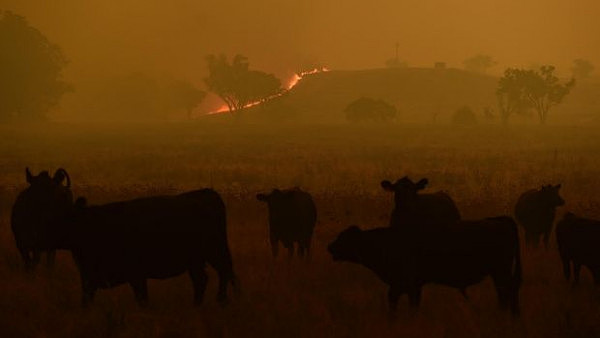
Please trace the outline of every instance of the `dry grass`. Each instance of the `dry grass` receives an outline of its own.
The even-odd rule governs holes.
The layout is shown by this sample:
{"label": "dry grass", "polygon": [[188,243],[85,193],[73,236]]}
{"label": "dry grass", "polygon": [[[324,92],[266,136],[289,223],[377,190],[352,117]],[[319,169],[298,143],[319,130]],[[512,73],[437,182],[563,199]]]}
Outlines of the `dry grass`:
{"label": "dry grass", "polygon": [[[469,302],[456,291],[438,286],[426,286],[422,307],[416,314],[410,313],[404,298],[397,320],[389,322],[386,312],[386,287],[372,273],[359,266],[332,263],[324,248],[337,232],[354,222],[368,228],[386,224],[391,207],[391,197],[379,188],[380,179],[394,179],[406,174],[430,179],[430,190],[448,190],[467,219],[509,213],[520,192],[545,183],[562,182],[566,209],[600,219],[599,199],[600,143],[596,127],[511,127],[482,126],[462,129],[426,126],[271,126],[209,122],[165,125],[116,125],[88,126],[59,124],[37,128],[1,127],[0,141],[0,337],[32,337],[187,337],[192,336],[257,337],[362,337],[405,336],[436,337],[586,337],[600,335],[600,293],[594,289],[586,270],[582,285],[573,289],[563,279],[555,247],[550,250],[524,250],[524,284],[522,290],[522,316],[517,321],[498,311],[490,280],[469,289]],[[75,195],[85,195],[93,203],[212,186],[223,194],[228,207],[230,239],[236,270],[242,280],[243,294],[224,309],[217,305],[213,271],[205,305],[198,309],[192,306],[192,291],[187,276],[150,283],[150,308],[138,309],[127,286],[100,292],[91,310],[79,309],[79,277],[68,253],[60,253],[54,272],[41,269],[29,276],[23,272],[8,225],[9,210],[17,191],[23,187],[23,168],[27,165],[35,171],[65,167],[73,178]],[[254,199],[255,192],[297,184],[313,193],[320,213],[311,262],[269,257],[265,206]]]}

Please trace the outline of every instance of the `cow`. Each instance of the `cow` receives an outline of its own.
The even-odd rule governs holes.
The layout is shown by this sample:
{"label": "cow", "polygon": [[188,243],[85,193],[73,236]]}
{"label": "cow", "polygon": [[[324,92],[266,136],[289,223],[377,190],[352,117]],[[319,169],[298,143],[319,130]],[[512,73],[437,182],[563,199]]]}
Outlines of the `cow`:
{"label": "cow", "polygon": [[82,295],[82,306],[86,306],[92,301],[97,290],[128,283],[132,287],[137,303],[144,307],[148,302],[147,279],[165,279],[188,272],[194,289],[194,303],[198,305],[202,303],[208,279],[205,269],[207,263],[215,269],[219,277],[218,302],[227,303],[227,288],[230,283],[236,288],[237,284],[227,238],[225,205],[218,193],[211,189],[203,189],[172,196],[155,196],[88,207],[85,198],[78,198],[71,210],[63,219],[51,223],[46,230],[47,245],[49,249],[65,249],[71,251],[81,277]]}
{"label": "cow", "polygon": [[26,182],[30,185],[19,193],[12,208],[11,219],[11,226],[17,248],[24,262],[26,270],[30,271],[38,265],[42,251],[47,254],[48,268],[53,266],[55,255],[55,250],[41,250],[41,244],[43,240],[41,230],[46,223],[63,216],[70,208],[73,203],[73,195],[71,189],[71,181],[68,172],[61,168],[57,169],[53,176],[49,175],[48,171],[43,171],[37,175],[33,175],[26,167]]}
{"label": "cow", "polygon": [[571,262],[573,266],[573,271],[574,283],[579,283],[581,266],[587,266],[592,273],[593,278],[596,285],[600,285],[600,221],[589,219],[579,217],[572,213],[567,213],[558,223],[556,227],[556,237],[559,251],[563,266],[564,275],[568,282],[571,277]]}
{"label": "cow", "polygon": [[311,241],[317,217],[316,207],[310,194],[297,188],[283,190],[275,189],[269,194],[257,194],[256,198],[260,201],[266,202],[268,206],[269,216],[269,227],[270,241],[273,257],[278,256],[279,242],[288,250],[290,258],[294,252],[294,243],[297,243],[297,250],[299,256],[309,255]]}
{"label": "cow", "polygon": [[418,192],[425,188],[428,183],[428,179],[424,178],[415,183],[406,176],[393,183],[387,180],[381,181],[381,187],[386,191],[394,193],[395,205],[391,217],[389,227],[404,227],[408,225],[418,225],[424,230],[434,229],[454,224],[461,219],[460,213],[454,202],[450,196],[444,192],[440,191],[433,193],[423,194]]}
{"label": "cow", "polygon": [[385,227],[362,231],[358,226],[352,226],[341,232],[333,242],[329,244],[328,250],[334,261],[346,261],[362,265],[373,271],[383,282],[389,285],[388,296],[389,309],[393,313],[396,309],[399,297],[408,293],[410,306],[416,309],[419,305],[423,286],[431,283],[444,285],[458,289],[465,295],[466,288],[479,282],[490,275],[494,283],[501,308],[509,308],[513,314],[517,315],[519,311],[519,290],[522,280],[522,273],[517,225],[512,218],[503,216],[474,221],[463,221],[440,231],[439,236],[430,237],[424,236],[417,237],[407,236],[410,232],[396,228]]}
{"label": "cow", "polygon": [[518,223],[524,228],[526,243],[535,247],[537,247],[542,236],[545,247],[547,248],[555,216],[556,208],[565,204],[565,202],[558,193],[561,187],[561,183],[555,186],[549,185],[544,186],[540,189],[534,189],[524,192],[519,198],[515,206],[515,217]]}

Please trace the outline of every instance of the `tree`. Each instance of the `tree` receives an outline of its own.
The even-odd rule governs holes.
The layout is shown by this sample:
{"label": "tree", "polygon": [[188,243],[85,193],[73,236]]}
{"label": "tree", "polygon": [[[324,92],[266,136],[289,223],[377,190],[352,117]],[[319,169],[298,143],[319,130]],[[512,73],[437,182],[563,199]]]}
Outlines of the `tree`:
{"label": "tree", "polygon": [[473,125],[477,124],[477,118],[475,114],[471,108],[467,106],[464,106],[455,111],[455,112],[452,117],[452,120],[453,124],[458,125]]}
{"label": "tree", "polygon": [[207,58],[209,76],[204,80],[209,90],[217,95],[227,104],[229,111],[233,114],[250,105],[262,102],[282,92],[281,83],[274,75],[259,71],[249,69],[249,64],[246,57],[237,54],[230,63],[224,55],[209,55]]}
{"label": "tree", "polygon": [[66,66],[67,61],[60,48],[51,42],[37,29],[29,25],[25,18],[8,11],[0,12],[0,119],[9,119],[14,118],[27,120],[44,119],[48,110],[58,105],[61,97],[72,89],[70,85],[62,81],[62,70]]}
{"label": "tree", "polygon": [[492,58],[492,57],[488,55],[478,54],[463,61],[464,66],[467,71],[484,74],[490,68],[497,64]]}
{"label": "tree", "polygon": [[167,96],[166,100],[172,109],[185,109],[188,119],[191,119],[192,110],[197,107],[204,99],[207,93],[199,89],[189,82],[182,80],[178,80],[170,85],[167,89]]}
{"label": "tree", "polygon": [[508,117],[513,113],[523,112],[529,109],[533,109],[537,114],[541,124],[545,124],[547,119],[550,108],[560,103],[575,85],[575,80],[573,79],[561,85],[559,78],[554,75],[555,66],[540,66],[539,71],[530,69],[526,70],[522,69],[514,69],[510,68],[505,71],[505,75],[499,81],[499,86],[497,92],[498,101],[501,114],[504,123],[508,122]]}
{"label": "tree", "polygon": [[584,79],[589,77],[593,71],[594,67],[592,63],[586,60],[582,59],[577,59],[573,61],[573,65],[571,69],[574,78],[579,79]]}
{"label": "tree", "polygon": [[541,66],[539,71],[529,70],[524,73],[524,94],[530,103],[532,107],[537,113],[541,124],[545,124],[547,120],[549,110],[553,106],[559,104],[575,85],[575,78],[566,83],[561,84],[559,78],[554,75],[555,66]]}
{"label": "tree", "polygon": [[397,109],[392,105],[382,100],[378,100],[363,97],[356,100],[349,104],[345,109],[346,117],[348,121],[353,122],[373,121],[374,122],[388,122],[394,119],[397,114]]}
{"label": "tree", "polygon": [[529,103],[524,95],[524,83],[522,80],[524,70],[511,68],[505,69],[504,76],[499,80],[498,87],[496,92],[501,120],[502,120],[503,124],[507,124],[510,116],[516,113],[522,113],[528,109]]}

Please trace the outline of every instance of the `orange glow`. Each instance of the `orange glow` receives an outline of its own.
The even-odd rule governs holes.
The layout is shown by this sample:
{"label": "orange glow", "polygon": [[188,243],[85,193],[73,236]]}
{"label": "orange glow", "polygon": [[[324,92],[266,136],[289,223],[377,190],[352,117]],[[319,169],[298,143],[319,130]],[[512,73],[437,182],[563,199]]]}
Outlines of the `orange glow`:
{"label": "orange glow", "polygon": [[[244,106],[244,108],[247,108],[258,105],[262,103],[270,100],[274,98],[279,97],[289,91],[293,88],[306,76],[319,73],[331,71],[326,67],[320,68],[315,68],[311,70],[305,71],[299,73],[295,73],[292,77],[288,82],[283,91],[268,98],[264,101],[259,101],[250,103]],[[209,115],[229,112],[229,107],[224,103],[221,107],[216,110],[212,111],[206,114]]]}

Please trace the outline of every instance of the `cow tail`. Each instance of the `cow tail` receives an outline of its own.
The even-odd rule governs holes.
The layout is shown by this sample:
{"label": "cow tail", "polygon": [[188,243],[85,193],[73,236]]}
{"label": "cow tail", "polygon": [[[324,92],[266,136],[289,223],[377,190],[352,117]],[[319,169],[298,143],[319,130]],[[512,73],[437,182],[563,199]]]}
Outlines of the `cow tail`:
{"label": "cow tail", "polygon": [[225,212],[220,219],[222,220],[221,229],[225,230],[224,237],[224,256],[226,260],[226,265],[225,269],[229,275],[229,282],[231,285],[234,296],[239,298],[239,296],[241,293],[241,287],[240,282],[237,276],[234,271],[233,266],[233,260],[229,246],[229,243],[227,231],[227,218]]}
{"label": "cow tail", "polygon": [[518,234],[518,229],[515,223],[515,243],[516,241],[515,250],[515,261],[513,275],[513,279],[514,287],[518,290],[522,282],[522,272],[521,255],[520,242]]}
{"label": "cow tail", "polygon": [[521,252],[520,243],[517,224],[513,221],[513,236],[515,244],[514,247],[514,264],[512,276],[512,283],[510,299],[511,306],[511,310],[514,315],[519,315],[519,293],[520,287],[522,283],[522,275]]}

